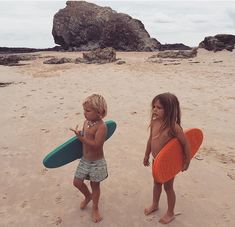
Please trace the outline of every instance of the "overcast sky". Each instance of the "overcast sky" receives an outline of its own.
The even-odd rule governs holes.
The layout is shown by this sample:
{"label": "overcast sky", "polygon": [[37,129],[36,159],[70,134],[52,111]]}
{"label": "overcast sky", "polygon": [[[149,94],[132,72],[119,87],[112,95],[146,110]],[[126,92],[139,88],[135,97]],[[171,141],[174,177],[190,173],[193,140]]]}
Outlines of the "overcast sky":
{"label": "overcast sky", "polygon": [[[168,43],[183,43],[190,46],[196,46],[207,36],[213,36],[217,34],[231,34],[235,35],[235,0],[225,1],[201,1],[197,0],[193,1],[181,1],[177,0],[167,1],[140,1],[136,0],[124,1],[113,1],[115,0],[105,1],[98,0],[94,1],[92,0],[87,2],[92,2],[102,6],[110,6],[114,11],[125,13],[136,19],[141,20],[151,37],[155,38],[163,44]],[[51,34],[53,22],[53,17],[56,12],[66,6],[66,1],[61,1],[55,0],[47,1],[43,0],[39,1],[22,1],[18,0],[12,1],[4,1],[0,0],[0,47],[28,47],[43,48],[52,47],[56,45]]]}

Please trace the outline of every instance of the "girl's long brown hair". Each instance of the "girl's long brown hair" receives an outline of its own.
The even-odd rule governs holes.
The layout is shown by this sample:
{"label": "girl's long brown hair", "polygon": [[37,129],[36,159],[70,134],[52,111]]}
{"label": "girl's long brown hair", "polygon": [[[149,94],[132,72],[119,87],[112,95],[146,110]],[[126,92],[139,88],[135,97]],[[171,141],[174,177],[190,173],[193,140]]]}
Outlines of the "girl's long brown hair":
{"label": "girl's long brown hair", "polygon": [[[152,109],[156,101],[159,100],[159,101],[162,106],[164,110],[164,118],[163,123],[160,129],[160,133],[167,128],[169,128],[169,135],[171,136],[175,136],[175,123],[177,123],[180,127],[181,125],[181,114],[180,105],[178,99],[175,95],[168,92],[167,93],[163,93],[156,96],[154,98],[151,103]],[[150,126],[151,126],[153,118],[153,112],[151,116],[151,121]]]}

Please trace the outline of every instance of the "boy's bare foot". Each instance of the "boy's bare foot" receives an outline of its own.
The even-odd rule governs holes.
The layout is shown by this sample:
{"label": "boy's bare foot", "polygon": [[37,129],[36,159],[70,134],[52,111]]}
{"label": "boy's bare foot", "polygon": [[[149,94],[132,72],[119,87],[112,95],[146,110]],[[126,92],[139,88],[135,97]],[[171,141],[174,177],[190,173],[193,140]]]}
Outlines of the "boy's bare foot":
{"label": "boy's bare foot", "polygon": [[80,209],[85,209],[88,203],[91,201],[92,197],[90,196],[88,197],[87,197],[82,201],[80,205]]}
{"label": "boy's bare foot", "polygon": [[170,215],[166,213],[159,221],[159,222],[163,224],[167,224],[174,220],[175,219],[175,215],[173,214],[174,215]]}
{"label": "boy's bare foot", "polygon": [[144,214],[147,215],[148,215],[158,210],[158,206],[157,205],[153,205],[153,203],[149,208],[145,208],[144,210]]}
{"label": "boy's bare foot", "polygon": [[93,207],[92,212],[92,221],[96,223],[99,222],[103,219],[100,214],[98,209],[94,209]]}

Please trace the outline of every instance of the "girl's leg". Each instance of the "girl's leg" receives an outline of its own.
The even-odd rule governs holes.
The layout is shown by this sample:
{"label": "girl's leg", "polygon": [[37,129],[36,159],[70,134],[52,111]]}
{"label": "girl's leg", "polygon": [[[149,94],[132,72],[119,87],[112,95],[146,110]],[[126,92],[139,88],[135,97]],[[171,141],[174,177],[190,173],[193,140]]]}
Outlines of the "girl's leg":
{"label": "girl's leg", "polygon": [[75,177],[73,183],[74,186],[79,189],[79,190],[85,197],[84,201],[81,202],[80,207],[82,209],[84,209],[90,201],[92,198],[92,197],[91,193],[86,185],[83,181],[84,180],[79,179]]}
{"label": "girl's leg", "polygon": [[148,215],[157,210],[158,210],[160,196],[162,191],[162,184],[154,181],[153,190],[153,199],[152,204],[149,208],[145,208],[144,212],[146,216],[147,215]]}
{"label": "girl's leg", "polygon": [[92,213],[92,218],[93,222],[98,222],[102,220],[102,218],[99,212],[98,204],[100,196],[100,182],[92,182],[91,180],[90,184],[92,189],[92,198],[93,202]]}
{"label": "girl's leg", "polygon": [[169,182],[164,183],[164,188],[166,192],[167,196],[168,209],[166,213],[159,221],[160,222],[164,224],[166,224],[170,222],[175,218],[174,211],[175,204],[176,198],[175,193],[173,188],[174,178],[168,181]]}

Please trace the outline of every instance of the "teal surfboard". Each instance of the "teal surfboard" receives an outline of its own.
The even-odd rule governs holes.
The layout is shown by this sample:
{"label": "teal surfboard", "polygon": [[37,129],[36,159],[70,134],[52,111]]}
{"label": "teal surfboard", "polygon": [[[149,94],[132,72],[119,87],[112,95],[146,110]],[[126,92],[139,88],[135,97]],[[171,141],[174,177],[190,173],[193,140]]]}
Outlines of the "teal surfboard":
{"label": "teal surfboard", "polygon": [[[56,168],[62,166],[82,157],[83,154],[82,149],[82,143],[78,140],[76,136],[74,136],[64,143],[56,148],[48,154],[47,154],[43,160],[43,163],[45,167],[50,168]],[[110,120],[105,122],[105,123],[107,127],[107,131],[106,140],[108,140],[113,134],[116,129],[116,124],[114,121]]]}

